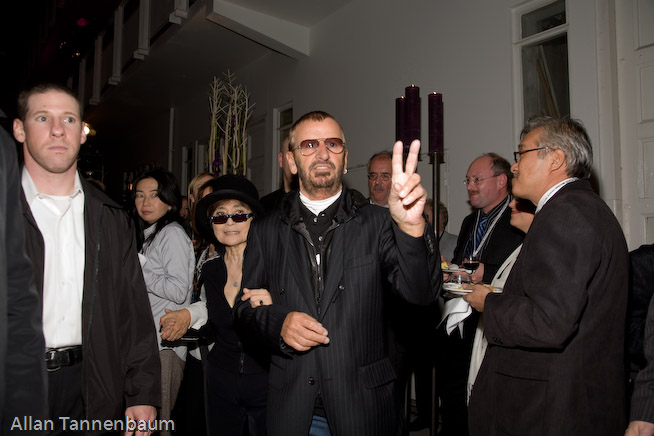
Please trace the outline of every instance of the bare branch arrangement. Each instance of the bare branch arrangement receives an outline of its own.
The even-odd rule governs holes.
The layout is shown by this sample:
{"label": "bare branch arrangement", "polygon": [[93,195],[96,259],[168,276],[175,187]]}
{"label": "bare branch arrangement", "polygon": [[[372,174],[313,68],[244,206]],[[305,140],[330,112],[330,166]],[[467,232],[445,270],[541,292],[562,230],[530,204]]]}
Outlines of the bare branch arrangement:
{"label": "bare branch arrangement", "polygon": [[235,75],[228,71],[223,73],[224,79],[213,78],[209,95],[211,125],[208,152],[208,170],[216,174],[237,174],[246,175],[247,165],[247,125],[252,115],[255,104],[250,102],[250,97],[246,87],[235,83]]}

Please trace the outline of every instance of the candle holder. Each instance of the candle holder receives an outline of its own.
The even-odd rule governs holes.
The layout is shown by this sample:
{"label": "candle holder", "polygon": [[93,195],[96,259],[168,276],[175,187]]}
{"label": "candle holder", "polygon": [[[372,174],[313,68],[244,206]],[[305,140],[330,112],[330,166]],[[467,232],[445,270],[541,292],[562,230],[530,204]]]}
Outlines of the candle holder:
{"label": "candle holder", "polygon": [[440,202],[440,166],[444,162],[444,139],[443,128],[444,124],[443,109],[443,97],[441,93],[434,92],[428,95],[429,144],[430,163],[432,166],[432,184],[434,200],[433,205],[434,228],[437,236],[440,225],[440,217],[438,213],[438,206]]}
{"label": "candle holder", "polygon": [[[434,231],[437,238],[439,237],[440,219],[438,208],[440,201],[440,165],[444,163],[443,106],[442,94],[435,92],[428,95],[429,147],[428,152],[433,172],[432,176],[433,210]],[[400,97],[396,99],[396,141],[403,141],[404,162],[406,162],[411,142],[415,139],[420,140],[420,104],[419,87],[412,85],[405,88],[406,97]],[[437,424],[436,399],[436,376],[435,368],[432,372],[432,405],[431,428],[435,430]],[[407,389],[407,405],[411,399],[411,390]],[[422,160],[419,153],[418,159]]]}

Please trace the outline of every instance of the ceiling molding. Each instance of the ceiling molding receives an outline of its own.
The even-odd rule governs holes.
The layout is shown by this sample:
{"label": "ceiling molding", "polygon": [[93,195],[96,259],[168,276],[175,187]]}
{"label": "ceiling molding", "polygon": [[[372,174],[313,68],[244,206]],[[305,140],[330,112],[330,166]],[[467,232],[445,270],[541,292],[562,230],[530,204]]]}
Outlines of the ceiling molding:
{"label": "ceiling molding", "polygon": [[207,19],[271,49],[295,59],[306,57],[310,54],[310,28],[233,4],[223,0],[208,0]]}

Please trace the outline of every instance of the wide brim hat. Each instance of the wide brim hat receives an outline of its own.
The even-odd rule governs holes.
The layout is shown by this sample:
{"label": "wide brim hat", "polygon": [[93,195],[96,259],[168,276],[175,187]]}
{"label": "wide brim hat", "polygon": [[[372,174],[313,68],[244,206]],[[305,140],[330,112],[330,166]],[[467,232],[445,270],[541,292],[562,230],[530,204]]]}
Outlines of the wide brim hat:
{"label": "wide brim hat", "polygon": [[219,244],[215,235],[207,213],[213,204],[221,200],[232,199],[238,200],[248,205],[252,210],[256,218],[262,216],[264,210],[259,200],[258,190],[253,183],[243,176],[230,174],[219,177],[210,183],[213,187],[213,192],[201,199],[197,204],[195,210],[195,225],[202,238],[214,244]]}

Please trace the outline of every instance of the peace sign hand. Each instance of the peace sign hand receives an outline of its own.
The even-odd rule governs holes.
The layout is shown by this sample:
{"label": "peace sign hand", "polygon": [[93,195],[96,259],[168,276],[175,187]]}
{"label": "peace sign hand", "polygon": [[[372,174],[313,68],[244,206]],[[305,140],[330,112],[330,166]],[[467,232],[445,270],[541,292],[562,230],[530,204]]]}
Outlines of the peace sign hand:
{"label": "peace sign hand", "polygon": [[410,235],[416,237],[422,236],[426,222],[423,217],[423,213],[427,195],[426,191],[420,183],[420,175],[415,172],[420,148],[420,141],[414,140],[411,144],[406,163],[406,169],[403,168],[403,145],[401,141],[396,142],[393,149],[392,166],[392,178],[391,189],[388,201],[391,216],[401,230]]}

